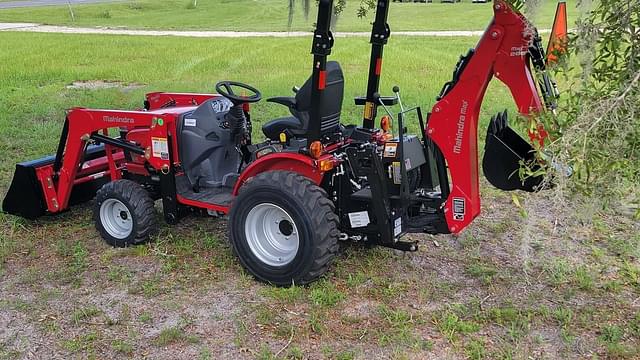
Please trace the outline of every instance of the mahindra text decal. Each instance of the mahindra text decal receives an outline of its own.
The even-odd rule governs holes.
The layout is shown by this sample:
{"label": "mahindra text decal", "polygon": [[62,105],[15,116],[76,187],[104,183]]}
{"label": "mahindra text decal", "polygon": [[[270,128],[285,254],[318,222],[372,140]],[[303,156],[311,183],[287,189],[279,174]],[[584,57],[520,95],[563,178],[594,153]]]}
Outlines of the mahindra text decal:
{"label": "mahindra text decal", "polygon": [[121,117],[115,116],[103,116],[103,118],[102,118],[104,122],[115,123],[121,123],[132,124],[136,121],[132,118]]}
{"label": "mahindra text decal", "polygon": [[528,47],[524,46],[526,47],[512,47],[511,49],[510,56],[515,57],[522,57],[527,55],[529,50]]}
{"label": "mahindra text decal", "polygon": [[466,116],[468,108],[468,101],[463,100],[461,109],[460,110],[460,115],[458,119],[456,136],[455,140],[455,144],[453,148],[453,152],[457,154],[461,154],[465,128]]}

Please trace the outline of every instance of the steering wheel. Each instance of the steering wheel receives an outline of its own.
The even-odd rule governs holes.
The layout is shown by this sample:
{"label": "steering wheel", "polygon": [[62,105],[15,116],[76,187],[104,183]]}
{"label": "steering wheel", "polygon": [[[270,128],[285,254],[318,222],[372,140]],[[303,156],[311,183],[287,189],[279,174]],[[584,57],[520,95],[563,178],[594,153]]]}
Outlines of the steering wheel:
{"label": "steering wheel", "polygon": [[[231,101],[234,105],[238,105],[244,103],[254,103],[259,101],[262,99],[262,95],[259,90],[249,85],[242,83],[234,81],[221,81],[216,84],[216,89],[217,93],[223,96]],[[238,95],[234,92],[233,87],[236,87],[248,91],[253,94],[248,96],[242,95]]]}

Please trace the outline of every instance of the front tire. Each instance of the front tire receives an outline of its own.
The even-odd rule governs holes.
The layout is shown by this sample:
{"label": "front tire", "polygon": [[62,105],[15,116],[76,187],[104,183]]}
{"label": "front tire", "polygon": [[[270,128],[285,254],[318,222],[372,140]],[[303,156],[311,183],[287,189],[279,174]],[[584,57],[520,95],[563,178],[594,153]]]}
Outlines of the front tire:
{"label": "front tire", "polygon": [[147,242],[156,228],[157,221],[153,201],[147,192],[138,184],[129,180],[117,180],[108,183],[98,190],[94,207],[94,219],[96,227],[101,236],[110,246],[122,248]]}
{"label": "front tire", "polygon": [[229,225],[229,238],[235,253],[246,270],[259,280],[279,286],[299,285],[309,283],[317,279],[327,271],[338,250],[338,218],[335,214],[334,205],[328,198],[325,191],[307,178],[296,173],[283,171],[270,171],[258,175],[252,179],[242,188],[231,209]]}

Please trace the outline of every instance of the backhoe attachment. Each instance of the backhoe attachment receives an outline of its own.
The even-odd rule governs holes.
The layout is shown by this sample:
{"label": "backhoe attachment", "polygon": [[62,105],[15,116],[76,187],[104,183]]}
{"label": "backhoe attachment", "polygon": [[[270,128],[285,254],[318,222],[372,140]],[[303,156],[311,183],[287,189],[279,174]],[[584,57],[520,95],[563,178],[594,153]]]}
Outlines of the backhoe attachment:
{"label": "backhoe attachment", "polygon": [[[544,112],[556,112],[558,92],[554,81],[546,68],[547,58],[537,30],[510,1],[495,0],[493,4],[494,18],[475,48],[461,58],[455,69],[452,80],[445,85],[429,116],[426,131],[428,138],[441,153],[446,161],[446,170],[451,186],[443,206],[444,214],[450,232],[457,233],[469,225],[480,212],[480,190],[477,134],[481,107],[486,90],[491,80],[495,77],[509,88],[519,114],[528,122],[528,139],[519,135],[509,126],[506,113],[502,113],[492,118],[488,130],[484,157],[482,167],[486,177],[491,184],[502,190],[537,191],[543,179],[541,168],[545,164],[537,162],[534,147],[541,149],[549,135],[537,116]],[[531,172],[525,171],[529,176],[521,176],[521,165],[526,165]],[[557,18],[563,18],[563,13],[560,9]]]}

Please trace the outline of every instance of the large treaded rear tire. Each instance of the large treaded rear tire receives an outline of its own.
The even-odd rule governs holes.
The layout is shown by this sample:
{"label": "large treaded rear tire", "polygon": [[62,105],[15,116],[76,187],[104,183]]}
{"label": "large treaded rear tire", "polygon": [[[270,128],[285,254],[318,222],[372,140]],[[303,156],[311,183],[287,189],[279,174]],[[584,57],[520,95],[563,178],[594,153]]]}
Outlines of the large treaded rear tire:
{"label": "large treaded rear tire", "polygon": [[[315,281],[326,272],[338,252],[339,220],[335,212],[334,204],[329,200],[325,191],[307,178],[296,173],[284,171],[269,171],[256,176],[243,186],[231,209],[229,225],[229,239],[235,253],[246,270],[259,280],[279,286],[301,285]],[[249,243],[248,239],[251,222],[247,226],[247,218],[252,209],[266,205],[282,210],[292,219],[299,235],[297,251],[294,258],[282,266],[273,266],[260,259]]]}
{"label": "large treaded rear tire", "polygon": [[[157,219],[154,206],[154,202],[146,190],[142,188],[139,184],[129,180],[116,180],[106,184],[97,191],[93,214],[96,227],[102,238],[111,246],[121,248],[133,245],[138,245],[147,242],[156,229],[157,225]],[[112,235],[113,231],[108,231],[108,225],[104,223],[104,215],[101,219],[101,207],[114,202],[124,205],[132,222],[130,233],[125,237],[116,237]]]}

